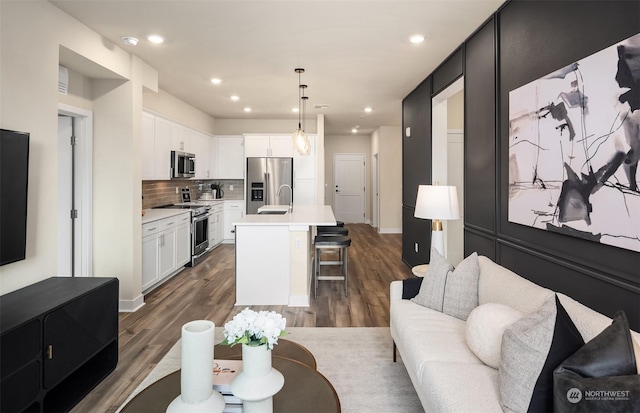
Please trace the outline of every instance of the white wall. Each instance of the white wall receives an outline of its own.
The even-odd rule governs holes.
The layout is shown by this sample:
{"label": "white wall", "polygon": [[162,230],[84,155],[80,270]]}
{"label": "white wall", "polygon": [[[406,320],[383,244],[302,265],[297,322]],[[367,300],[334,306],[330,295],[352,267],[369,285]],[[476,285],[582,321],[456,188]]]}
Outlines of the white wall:
{"label": "white wall", "polygon": [[209,115],[160,89],[157,93],[150,91],[143,92],[143,107],[162,115],[167,118],[194,129],[210,134],[214,134],[215,130],[215,119]]}
{"label": "white wall", "polygon": [[[226,119],[216,118],[215,125],[215,135],[240,135],[246,133],[259,133],[264,134],[271,133],[278,134],[289,133],[293,134],[297,128],[297,118],[293,119]],[[316,119],[308,119],[305,128],[305,133],[317,133],[318,131]]]}
{"label": "white wall", "polygon": [[371,162],[370,135],[327,135],[325,138],[325,156],[324,161],[325,175],[325,188],[324,192],[325,204],[329,205],[333,205],[334,196],[333,183],[333,158],[335,153],[360,153],[365,154],[366,167],[365,182],[365,219],[368,223],[372,220],[371,213],[371,201],[370,197],[372,180],[371,179],[371,171],[368,166]]}
{"label": "white wall", "polygon": [[380,233],[402,233],[402,134],[401,127],[397,126],[381,126],[371,135],[371,145],[373,154],[378,153],[379,183],[378,182],[379,191],[379,220],[378,227]]}
{"label": "white wall", "polygon": [[[57,115],[60,102],[94,110],[94,275],[120,278],[120,301],[134,302],[141,298],[140,286],[141,256],[140,116],[142,104],[142,88],[153,82],[154,70],[46,1],[1,1],[0,7],[0,127],[31,132],[26,260],[0,267],[0,295],[52,276],[57,272],[58,239],[57,218]],[[80,57],[75,63],[91,65],[113,80],[101,79],[88,81],[81,76],[72,75],[71,79],[81,79],[80,91],[76,90],[72,96],[63,97],[57,92],[58,66],[62,50],[71,51],[71,55]],[[91,94],[85,90],[90,84]]]}

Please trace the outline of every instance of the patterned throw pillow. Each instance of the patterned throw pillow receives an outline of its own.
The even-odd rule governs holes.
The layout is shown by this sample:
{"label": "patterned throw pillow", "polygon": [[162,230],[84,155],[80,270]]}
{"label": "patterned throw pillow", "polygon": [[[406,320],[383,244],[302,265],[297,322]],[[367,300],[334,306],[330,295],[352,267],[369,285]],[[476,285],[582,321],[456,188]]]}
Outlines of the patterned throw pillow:
{"label": "patterned throw pillow", "polygon": [[553,296],[536,311],[527,315],[514,323],[504,332],[502,340],[501,358],[498,377],[501,404],[504,412],[553,412],[553,371],[564,360],[583,346],[584,342],[579,332],[555,295]]}
{"label": "patterned throw pillow", "polygon": [[436,249],[432,247],[430,260],[428,270],[421,285],[420,290],[417,296],[410,300],[423,306],[439,311],[443,311],[444,294],[447,275],[449,271],[453,270],[453,266],[447,262],[445,258],[440,255]]}

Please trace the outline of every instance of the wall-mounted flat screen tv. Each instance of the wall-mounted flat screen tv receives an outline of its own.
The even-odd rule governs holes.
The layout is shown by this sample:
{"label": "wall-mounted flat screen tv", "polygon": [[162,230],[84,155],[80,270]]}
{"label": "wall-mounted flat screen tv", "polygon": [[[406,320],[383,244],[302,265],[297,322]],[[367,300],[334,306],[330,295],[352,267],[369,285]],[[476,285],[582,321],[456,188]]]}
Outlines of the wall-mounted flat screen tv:
{"label": "wall-mounted flat screen tv", "polygon": [[26,251],[27,217],[27,206],[29,159],[29,133],[0,129],[0,266],[25,259]]}

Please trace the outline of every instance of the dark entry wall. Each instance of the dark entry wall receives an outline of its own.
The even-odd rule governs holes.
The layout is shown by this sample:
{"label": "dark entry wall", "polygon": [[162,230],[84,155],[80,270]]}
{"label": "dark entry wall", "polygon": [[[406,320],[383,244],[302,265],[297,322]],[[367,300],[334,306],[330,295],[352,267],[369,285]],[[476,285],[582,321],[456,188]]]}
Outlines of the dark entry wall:
{"label": "dark entry wall", "polygon": [[[403,218],[403,232],[410,233],[418,220],[412,217],[417,183],[430,183],[430,150],[431,144],[430,97],[437,94],[435,83],[445,86],[455,79],[455,60],[460,56],[464,74],[465,114],[465,255],[477,251],[536,283],[563,293],[611,317],[618,309],[624,309],[633,328],[640,330],[640,253],[508,222],[508,92],[512,90],[640,32],[640,1],[538,1],[512,0],[483,25],[403,102],[404,123],[416,122],[408,114],[429,111],[428,129],[420,138],[428,157],[418,164],[409,152],[412,147],[406,144],[408,138],[403,137],[403,192],[404,214],[411,213],[411,219]],[[411,254],[415,245],[403,245],[403,260],[410,265],[428,262],[428,257]],[[408,99],[427,82],[431,86],[431,96],[427,99]],[[428,224],[420,236],[423,244],[430,228]]]}

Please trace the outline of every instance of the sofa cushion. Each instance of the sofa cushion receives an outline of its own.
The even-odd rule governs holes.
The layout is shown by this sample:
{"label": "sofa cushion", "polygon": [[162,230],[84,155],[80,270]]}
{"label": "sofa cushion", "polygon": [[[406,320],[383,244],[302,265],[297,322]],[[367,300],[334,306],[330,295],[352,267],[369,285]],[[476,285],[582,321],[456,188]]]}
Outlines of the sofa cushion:
{"label": "sofa cushion", "polygon": [[480,271],[478,290],[479,305],[490,302],[503,304],[516,309],[526,314],[536,311],[546,300],[554,295],[553,291],[542,287],[497,264],[484,256],[478,256]]}
{"label": "sofa cushion", "polygon": [[411,299],[411,301],[428,308],[442,312],[443,307],[444,295],[446,278],[449,271],[453,270],[453,266],[447,262],[445,258],[440,255],[435,248],[432,248],[430,261],[428,270],[421,285],[420,290],[417,296]]}
{"label": "sofa cushion", "polygon": [[479,272],[478,255],[474,252],[466,258],[456,267],[454,271],[447,273],[444,293],[443,312],[462,320],[466,320],[472,310],[478,306],[478,282]]}
{"label": "sofa cushion", "polygon": [[501,358],[499,370],[499,384],[502,408],[508,412],[549,412],[553,410],[553,370],[564,360],[585,344],[579,332],[555,295],[541,306],[537,311],[526,316],[512,324],[503,335]]}
{"label": "sofa cushion", "polygon": [[[628,322],[625,313],[621,311],[616,314],[611,325],[560,364],[554,371],[554,409],[561,412],[568,411],[582,412],[597,411],[640,411],[640,396],[635,394],[640,385],[640,378],[636,364],[636,357],[634,353],[634,342],[630,334]],[[597,395],[603,390],[614,394],[603,396]],[[595,397],[588,395],[592,391],[597,393]]]}
{"label": "sofa cushion", "polygon": [[427,412],[501,412],[498,385],[498,371],[483,364],[470,364],[451,362],[431,361],[426,364],[419,377],[419,384],[424,394],[423,408]]}
{"label": "sofa cushion", "polygon": [[477,357],[487,365],[496,369],[499,368],[503,332],[513,323],[523,317],[524,314],[517,310],[502,304],[494,303],[486,303],[475,308],[469,315],[465,328],[465,335],[467,344]]}
{"label": "sofa cushion", "polygon": [[449,315],[418,305],[409,300],[400,300],[394,302],[391,308],[391,332],[394,340],[402,350],[401,355],[405,365],[412,365],[418,377],[426,362],[433,361],[456,362],[472,364],[482,364],[481,360],[477,358],[467,345],[464,334],[465,322]]}

